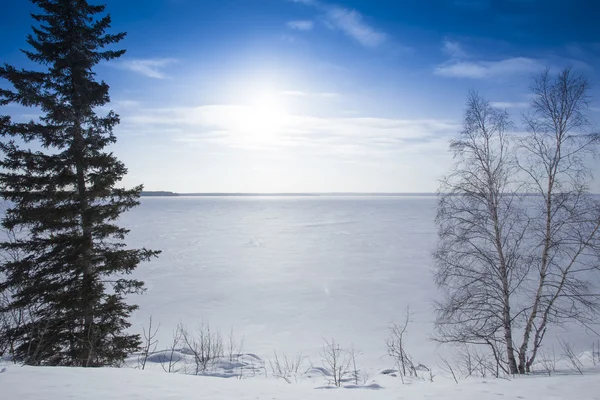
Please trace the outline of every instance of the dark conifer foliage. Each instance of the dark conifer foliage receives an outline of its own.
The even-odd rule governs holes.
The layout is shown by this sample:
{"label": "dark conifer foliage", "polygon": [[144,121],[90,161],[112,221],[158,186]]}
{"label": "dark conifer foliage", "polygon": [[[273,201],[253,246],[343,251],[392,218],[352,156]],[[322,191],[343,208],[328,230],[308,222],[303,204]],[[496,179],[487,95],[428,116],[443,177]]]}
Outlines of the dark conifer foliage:
{"label": "dark conifer foliage", "polygon": [[38,109],[43,116],[28,122],[15,121],[8,116],[0,116],[1,151],[4,158],[0,161],[0,193],[10,205],[2,221],[4,229],[21,228],[25,233],[18,241],[0,243],[3,251],[19,250],[23,257],[0,265],[0,291],[9,290],[14,294],[8,308],[27,308],[30,317],[24,325],[13,328],[10,334],[18,338],[15,357],[29,364],[91,366],[118,364],[141,343],[139,336],[126,333],[128,318],[136,306],[126,304],[126,295],[143,291],[143,283],[129,276],[139,263],[157,256],[159,252],[146,249],[127,249],[123,243],[127,230],[116,225],[116,220],[121,213],[139,204],[141,186],[128,190],[116,186],[128,170],[106,147],[117,141],[112,129],[120,120],[112,110],[101,116],[103,106],[109,102],[109,87],[104,81],[97,81],[93,69],[98,63],[120,57],[125,50],[105,50],[106,46],[119,42],[126,34],[106,34],[111,22],[102,5],[91,5],[85,0],[30,0],[40,8],[33,17],[38,23],[26,40],[32,49],[23,50],[27,57],[39,66],[36,70],[25,70],[6,65],[0,67],[0,76],[13,86],[8,90],[0,90],[0,105],[17,104]]}

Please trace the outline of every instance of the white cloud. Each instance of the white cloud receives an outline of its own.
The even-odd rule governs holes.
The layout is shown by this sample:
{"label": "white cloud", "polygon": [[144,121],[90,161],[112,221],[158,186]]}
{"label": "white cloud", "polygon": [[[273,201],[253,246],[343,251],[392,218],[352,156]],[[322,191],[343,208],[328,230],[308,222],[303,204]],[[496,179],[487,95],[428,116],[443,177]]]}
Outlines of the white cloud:
{"label": "white cloud", "polygon": [[364,22],[363,17],[359,12],[349,9],[335,6],[337,7],[330,7],[327,12],[326,15],[327,20],[332,28],[341,31],[364,46],[369,47],[377,47],[387,40],[386,34],[377,30]]}
{"label": "white cloud", "polygon": [[124,60],[118,64],[114,64],[115,66],[135,72],[151,78],[164,79],[169,76],[163,72],[163,69],[169,65],[177,62],[177,60],[170,58],[161,58],[159,59],[136,59]]}
{"label": "white cloud", "polygon": [[308,5],[316,5],[319,3],[315,0],[289,0],[295,3],[298,3]]}
{"label": "white cloud", "polygon": [[529,103],[525,102],[492,102],[489,104],[493,107],[505,109],[514,108],[525,108],[529,106]]}
{"label": "white cloud", "polygon": [[314,25],[313,21],[309,20],[297,20],[293,21],[289,21],[286,25],[292,29],[302,31],[308,31],[312,30]]}
{"label": "white cloud", "polygon": [[308,92],[296,90],[285,90],[287,91],[282,91],[281,94],[286,96],[301,97],[315,97],[332,98],[337,97],[340,95],[338,93],[330,92]]}
{"label": "white cloud", "polygon": [[355,10],[338,6],[331,5],[317,0],[289,0],[293,2],[304,4],[315,8],[324,13],[324,18],[326,25],[332,29],[340,31],[358,42],[364,46],[369,47],[377,47],[387,40],[387,35],[366,23],[362,14]]}
{"label": "white cloud", "polygon": [[129,100],[125,99],[123,100],[115,100],[110,103],[116,107],[120,107],[129,108],[138,107],[140,106],[140,102],[136,100]]}
{"label": "white cloud", "polygon": [[447,39],[443,41],[442,51],[450,57],[453,58],[462,58],[466,57],[466,53],[459,42]]}
{"label": "white cloud", "polygon": [[441,141],[446,142],[446,138],[460,129],[459,125],[452,121],[423,119],[409,120],[386,118],[354,117],[320,117],[286,114],[268,115],[259,115],[251,108],[239,105],[209,105],[197,107],[150,109],[140,108],[132,112],[122,113],[122,128],[130,132],[140,131],[159,134],[170,131],[174,141],[190,144],[210,143],[232,148],[244,148],[268,150],[274,150],[287,148],[308,149],[312,152],[337,156],[377,157],[402,153],[426,152],[429,145],[439,149]]}
{"label": "white cloud", "polygon": [[451,61],[437,66],[434,72],[437,75],[448,77],[462,78],[481,79],[500,76],[523,73],[530,73],[538,71],[544,66],[537,60],[531,58],[521,57],[516,57],[497,61]]}

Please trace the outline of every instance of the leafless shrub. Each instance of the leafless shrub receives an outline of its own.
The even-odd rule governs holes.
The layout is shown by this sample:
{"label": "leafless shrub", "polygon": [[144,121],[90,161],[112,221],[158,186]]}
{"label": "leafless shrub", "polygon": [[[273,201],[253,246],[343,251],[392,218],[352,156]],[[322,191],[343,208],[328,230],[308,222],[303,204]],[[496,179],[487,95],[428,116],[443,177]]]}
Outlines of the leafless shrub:
{"label": "leafless shrub", "polygon": [[405,335],[410,322],[411,314],[408,306],[406,310],[405,318],[402,324],[398,324],[394,323],[389,330],[389,335],[386,340],[387,349],[390,356],[393,357],[399,369],[399,373],[402,379],[407,376],[417,376],[417,371],[412,359],[406,350]]}
{"label": "leafless shrub", "polygon": [[361,380],[363,385],[366,385],[369,379],[369,375],[368,372],[364,371],[362,375],[362,379]]}
{"label": "leafless shrub", "polygon": [[449,373],[451,374],[454,380],[457,385],[459,383],[455,372],[454,369],[447,359],[442,357],[439,357],[442,363],[443,364],[439,366],[444,372]]}
{"label": "leafless shrub", "polygon": [[146,365],[147,360],[150,354],[156,351],[158,341],[155,339],[160,327],[160,323],[153,331],[152,323],[153,325],[152,315],[149,318],[148,330],[143,326],[143,340],[142,351],[138,359],[138,364],[141,369],[144,370]]}
{"label": "leafless shrub", "polygon": [[358,385],[361,371],[358,366],[357,361],[358,357],[362,355],[362,352],[361,352],[355,348],[354,344],[351,344],[350,348],[348,349],[349,363],[351,370],[350,372],[351,376],[354,381],[355,385]]}
{"label": "leafless shrub", "polygon": [[351,360],[346,353],[334,339],[328,340],[324,338],[325,343],[321,351],[321,354],[324,366],[331,374],[329,382],[339,388],[345,379],[349,372]]}
{"label": "leafless shrub", "polygon": [[500,362],[492,352],[486,352],[485,349],[479,346],[469,345],[463,345],[459,350],[457,354],[459,370],[464,377],[467,378],[472,376],[485,378],[491,376],[498,378],[506,376],[506,371],[501,368]]}
{"label": "leafless shrub", "polygon": [[592,345],[592,351],[591,358],[594,366],[597,365],[598,362],[600,362],[600,340],[596,342],[593,342]]}
{"label": "leafless shrub", "polygon": [[497,370],[495,367],[496,364],[493,361],[491,357],[483,352],[478,352],[476,351],[474,355],[475,364],[478,372],[479,376],[485,378],[489,375],[495,376],[499,378]]}
{"label": "leafless shrub", "polygon": [[464,345],[458,352],[458,360],[459,370],[464,377],[467,378],[475,374],[477,370],[478,366],[474,359],[471,351],[469,346]]}
{"label": "leafless shrub", "polygon": [[555,351],[553,346],[551,352],[547,352],[543,350],[540,350],[539,357],[539,363],[543,369],[543,373],[544,372],[551,376],[552,373],[556,371],[556,356]]}
{"label": "leafless shrub", "polygon": [[180,371],[178,364],[181,360],[181,356],[179,353],[183,337],[183,327],[179,323],[173,332],[172,340],[169,347],[165,353],[166,357],[161,360],[161,366],[164,371],[168,373],[176,373]]}
{"label": "leafless shrub", "polygon": [[219,331],[215,331],[209,324],[201,323],[195,332],[191,333],[183,326],[181,328],[181,335],[183,342],[192,355],[194,360],[195,368],[194,374],[205,372],[211,368],[223,355],[223,341]]}
{"label": "leafless shrub", "polygon": [[227,341],[227,347],[226,352],[229,362],[239,361],[240,356],[242,355],[244,344],[244,338],[238,341],[235,337],[233,327],[230,331]]}
{"label": "leafless shrub", "polygon": [[559,338],[559,343],[563,352],[562,355],[568,359],[571,363],[574,368],[579,372],[579,374],[583,375],[583,365],[580,360],[574,352],[572,344],[565,339]]}
{"label": "leafless shrub", "polygon": [[[239,360],[242,355],[244,343],[244,339],[237,340],[234,333],[233,328],[231,328],[230,332],[227,339],[226,348],[226,355],[230,363],[235,363],[239,364]],[[244,367],[239,368],[238,378],[242,379],[244,372]]]}
{"label": "leafless shrub", "polygon": [[294,356],[289,356],[284,353],[281,356],[275,351],[272,359],[267,360],[273,376],[283,379],[288,383],[292,383],[292,379],[297,380],[297,374],[301,371],[305,358],[300,352]]}

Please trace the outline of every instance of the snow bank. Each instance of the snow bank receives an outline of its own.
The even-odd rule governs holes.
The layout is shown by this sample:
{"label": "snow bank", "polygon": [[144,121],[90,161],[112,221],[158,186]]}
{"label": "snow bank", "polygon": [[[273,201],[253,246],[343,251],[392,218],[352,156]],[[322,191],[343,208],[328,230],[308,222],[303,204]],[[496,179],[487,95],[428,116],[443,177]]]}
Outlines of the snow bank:
{"label": "snow bank", "polygon": [[307,381],[295,384],[288,384],[281,380],[253,378],[241,380],[194,376],[135,369],[114,369],[106,368],[92,369],[49,367],[24,367],[8,365],[0,377],[0,395],[1,399],[88,400],[159,400],[172,399],[251,400],[273,399],[284,400],[327,399],[332,400],[372,399],[377,400],[406,399],[417,400],[426,399],[471,400],[494,399],[599,399],[600,381],[598,374],[548,376],[532,376],[509,380],[498,379],[484,380],[469,379],[456,384],[448,379],[436,378],[434,382],[418,382],[408,385],[402,385],[399,379],[383,375],[366,386],[348,386],[344,388],[332,388]]}

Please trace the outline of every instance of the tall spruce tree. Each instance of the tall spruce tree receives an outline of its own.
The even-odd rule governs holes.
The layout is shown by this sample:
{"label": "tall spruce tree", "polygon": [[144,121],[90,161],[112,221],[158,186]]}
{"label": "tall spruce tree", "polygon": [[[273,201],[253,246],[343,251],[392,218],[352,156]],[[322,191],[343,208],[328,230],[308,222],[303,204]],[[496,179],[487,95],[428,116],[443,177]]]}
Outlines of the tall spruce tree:
{"label": "tall spruce tree", "polygon": [[159,252],[146,249],[127,249],[123,241],[128,231],[114,223],[121,213],[139,204],[141,186],[128,190],[116,186],[127,172],[125,165],[105,148],[115,142],[113,127],[120,122],[113,110],[100,117],[100,108],[109,102],[109,85],[96,79],[93,69],[99,62],[119,58],[125,51],[105,50],[105,47],[122,40],[126,33],[106,34],[111,22],[110,16],[104,14],[105,6],[88,4],[87,0],[31,0],[41,11],[31,16],[39,23],[26,40],[32,49],[23,51],[30,60],[40,65],[39,70],[26,70],[7,65],[0,67],[0,76],[11,84],[11,89],[0,90],[0,105],[15,104],[39,109],[43,115],[38,119],[21,123],[8,116],[0,116],[1,151],[4,157],[0,163],[0,193],[10,205],[2,221],[4,229],[22,228],[26,234],[17,241],[0,243],[0,250],[19,250],[23,257],[0,265],[0,290],[10,290],[13,295],[7,309],[26,308],[29,314],[28,321],[7,333],[19,339],[13,355],[28,364],[90,366],[117,364],[140,345],[140,336],[126,333],[128,318],[136,306],[126,303],[126,294],[142,292],[144,283],[127,276],[142,262],[157,256]]}

